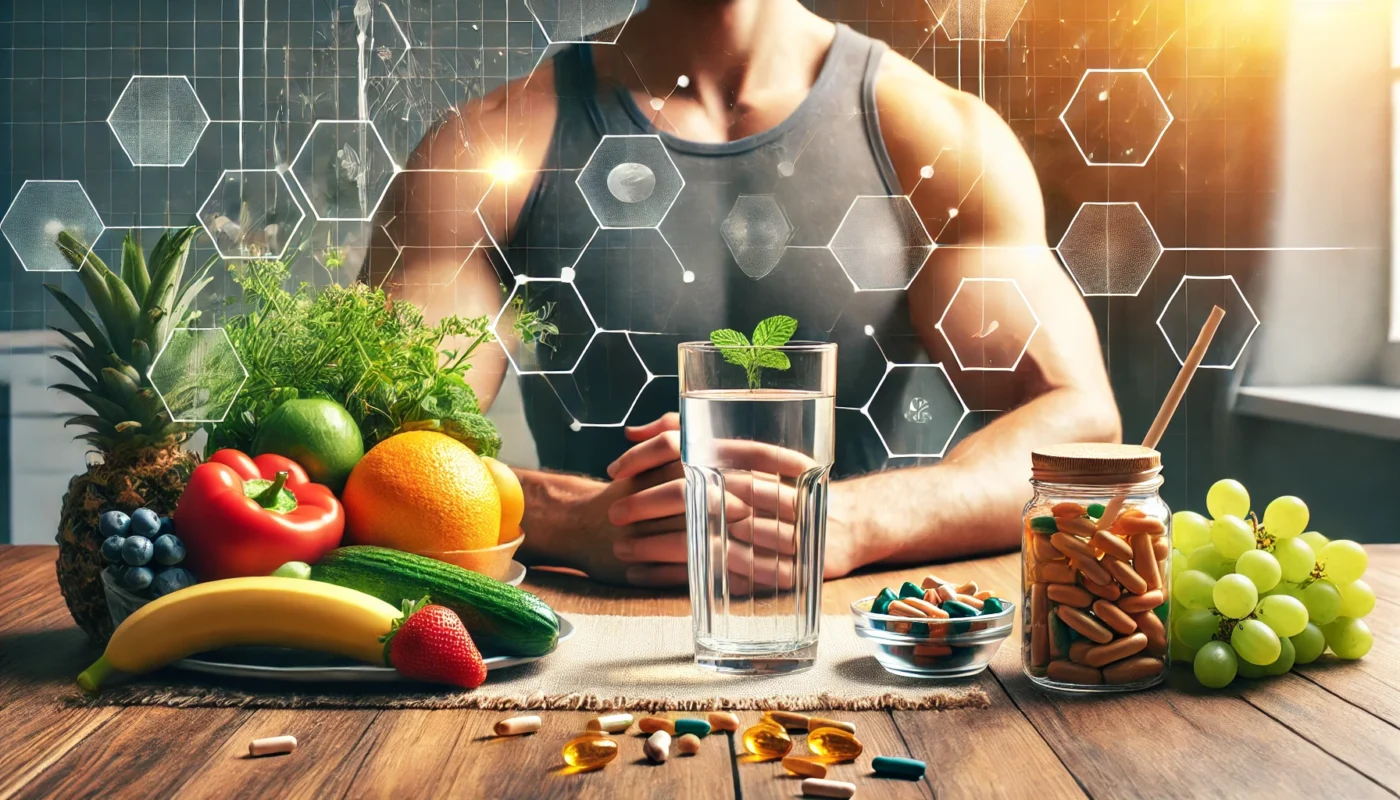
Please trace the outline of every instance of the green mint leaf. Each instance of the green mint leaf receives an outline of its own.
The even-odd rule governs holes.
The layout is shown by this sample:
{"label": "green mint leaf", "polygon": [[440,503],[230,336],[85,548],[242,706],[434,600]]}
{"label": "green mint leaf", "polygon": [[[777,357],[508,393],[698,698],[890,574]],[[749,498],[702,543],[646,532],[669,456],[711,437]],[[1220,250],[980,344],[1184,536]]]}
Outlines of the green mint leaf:
{"label": "green mint leaf", "polygon": [[788,356],[783,352],[776,350],[760,350],[755,353],[754,361],[754,365],[761,368],[768,368],[780,370],[785,370],[789,369],[791,365]]}
{"label": "green mint leaf", "polygon": [[798,321],[789,316],[777,315],[763,320],[756,327],[753,334],[753,346],[758,347],[778,347],[786,344],[796,332]]}
{"label": "green mint leaf", "polygon": [[725,361],[748,369],[752,361],[753,351],[748,339],[740,332],[730,329],[721,329],[711,333],[710,338],[712,344],[719,348]]}

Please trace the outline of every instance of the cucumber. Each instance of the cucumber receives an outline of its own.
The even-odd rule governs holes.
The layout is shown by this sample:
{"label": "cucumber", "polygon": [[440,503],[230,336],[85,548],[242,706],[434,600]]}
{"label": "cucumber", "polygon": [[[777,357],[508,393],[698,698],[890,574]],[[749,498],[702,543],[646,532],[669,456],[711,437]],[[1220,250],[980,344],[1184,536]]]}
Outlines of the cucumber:
{"label": "cucumber", "polygon": [[311,579],[361,591],[396,606],[403,600],[416,600],[428,595],[432,603],[448,607],[457,614],[483,653],[520,656],[538,656],[552,651],[557,643],[559,623],[554,611],[537,596],[488,577],[432,558],[376,546],[348,546],[333,550],[311,567]]}

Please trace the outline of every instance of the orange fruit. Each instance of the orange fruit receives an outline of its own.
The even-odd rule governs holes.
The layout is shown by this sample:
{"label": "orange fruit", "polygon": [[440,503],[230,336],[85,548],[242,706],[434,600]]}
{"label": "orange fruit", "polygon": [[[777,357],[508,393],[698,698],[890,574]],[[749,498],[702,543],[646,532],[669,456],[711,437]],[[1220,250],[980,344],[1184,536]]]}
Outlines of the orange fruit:
{"label": "orange fruit", "polygon": [[509,466],[491,457],[482,457],[494,480],[500,498],[502,513],[500,527],[500,543],[511,541],[519,535],[520,524],[524,514],[524,502],[523,489],[517,476]]}
{"label": "orange fruit", "polygon": [[418,553],[481,549],[496,546],[501,528],[501,498],[490,468],[468,446],[444,434],[428,431],[414,431],[397,434],[378,443],[359,461],[351,473],[341,497],[346,517],[346,543],[374,545]]}

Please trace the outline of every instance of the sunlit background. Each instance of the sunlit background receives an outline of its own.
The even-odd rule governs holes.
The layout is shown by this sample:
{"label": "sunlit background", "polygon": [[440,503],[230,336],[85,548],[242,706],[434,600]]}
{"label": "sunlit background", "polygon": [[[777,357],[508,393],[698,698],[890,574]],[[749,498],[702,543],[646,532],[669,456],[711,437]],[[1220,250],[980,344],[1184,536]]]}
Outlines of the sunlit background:
{"label": "sunlit background", "polygon": [[[1227,319],[1163,444],[1168,504],[1198,508],[1212,480],[1237,476],[1264,498],[1291,492],[1307,498],[1320,531],[1365,541],[1396,540],[1387,495],[1400,481],[1400,274],[1393,262],[1393,114],[1400,50],[1388,0],[811,0],[811,9],[884,41],[949,84],[981,97],[1008,121],[1033,159],[1047,203],[1047,238],[1083,293],[1097,323],[1129,440],[1141,437],[1212,303],[1226,307]],[[372,211],[415,145],[435,119],[533,69],[553,48],[523,0],[375,0],[358,22],[353,0],[66,0],[0,4],[0,205],[6,242],[0,252],[0,542],[51,542],[67,478],[82,470],[85,448],[62,429],[67,402],[45,387],[66,377],[49,358],[61,341],[45,329],[72,322],[41,287],[46,280],[76,291],[79,283],[42,246],[55,224],[96,237],[95,252],[115,264],[124,231],[203,223],[197,257],[287,253],[294,278],[319,285],[353,280],[366,254]],[[508,462],[530,466],[536,456],[513,379],[491,413],[503,430]],[[201,303],[207,325],[217,325],[234,287],[219,267]],[[355,148],[364,182],[348,188],[318,166]],[[1027,327],[1014,301],[986,292],[979,304],[1000,309],[1008,330]],[[531,176],[506,156],[490,168],[501,183],[524,184]],[[143,128],[142,102],[168,110],[161,137]],[[950,421],[963,436],[996,414],[995,408]],[[632,4],[597,2],[620,22]],[[848,412],[836,424],[872,424]]]}

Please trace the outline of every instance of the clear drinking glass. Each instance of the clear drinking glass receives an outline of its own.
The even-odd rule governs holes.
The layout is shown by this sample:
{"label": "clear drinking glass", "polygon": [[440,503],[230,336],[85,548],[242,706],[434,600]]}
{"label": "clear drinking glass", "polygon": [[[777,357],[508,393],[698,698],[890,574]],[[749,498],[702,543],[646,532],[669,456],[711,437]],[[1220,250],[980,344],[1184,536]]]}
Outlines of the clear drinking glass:
{"label": "clear drinking glass", "polygon": [[[690,587],[697,665],[721,671],[749,673],[785,673],[809,668],[814,662],[819,631],[829,473],[834,457],[834,425],[837,347],[829,343],[795,343],[773,348],[720,347],[706,342],[679,345],[681,456],[685,471]],[[758,356],[759,369],[744,367]]]}

